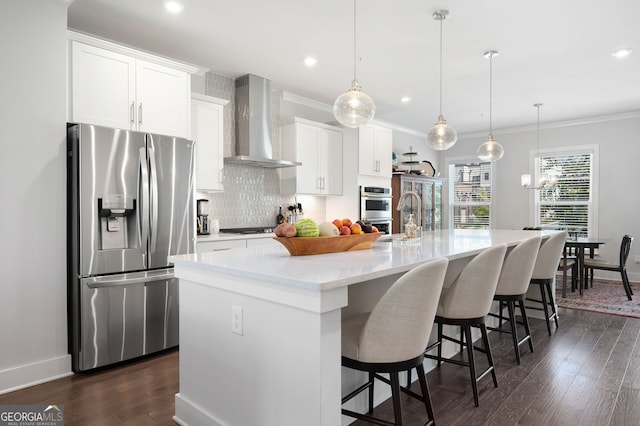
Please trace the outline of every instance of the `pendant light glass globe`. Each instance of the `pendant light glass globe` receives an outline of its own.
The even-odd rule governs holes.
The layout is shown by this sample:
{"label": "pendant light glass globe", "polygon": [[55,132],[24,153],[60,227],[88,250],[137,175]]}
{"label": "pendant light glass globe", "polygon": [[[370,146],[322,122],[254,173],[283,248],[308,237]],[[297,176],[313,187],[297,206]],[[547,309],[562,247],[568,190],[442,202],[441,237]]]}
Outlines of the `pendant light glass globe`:
{"label": "pendant light glass globe", "polygon": [[333,107],[333,112],[336,119],[343,125],[347,127],[354,128],[367,124],[374,116],[375,112],[375,104],[371,98],[366,93],[362,92],[357,80],[353,80],[351,89],[339,96],[336,100]]}
{"label": "pendant light glass globe", "polygon": [[490,133],[485,141],[479,147],[477,151],[477,155],[481,161],[496,161],[501,159],[504,154],[504,150],[501,144],[497,143],[491,133]]}
{"label": "pendant light glass globe", "polygon": [[440,115],[437,124],[429,130],[426,140],[427,144],[434,150],[447,150],[455,144],[457,140],[457,132],[451,127],[447,126],[446,121],[442,115]]}

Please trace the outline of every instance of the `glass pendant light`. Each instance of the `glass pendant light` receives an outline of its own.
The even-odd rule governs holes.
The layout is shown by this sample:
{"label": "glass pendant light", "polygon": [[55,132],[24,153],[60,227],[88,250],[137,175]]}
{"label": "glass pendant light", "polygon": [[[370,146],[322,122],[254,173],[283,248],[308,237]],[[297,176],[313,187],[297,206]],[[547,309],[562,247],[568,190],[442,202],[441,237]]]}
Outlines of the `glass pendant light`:
{"label": "glass pendant light", "polygon": [[440,21],[440,113],[438,119],[438,123],[430,129],[427,135],[426,142],[429,147],[435,150],[446,150],[452,147],[457,142],[457,132],[452,128],[447,125],[442,112],[442,45],[442,21],[448,16],[449,12],[446,10],[438,10],[433,13],[433,19]]}
{"label": "glass pendant light", "polygon": [[362,91],[356,77],[356,0],[354,0],[354,78],[352,82],[352,86],[347,92],[340,95],[336,100],[333,107],[334,116],[343,126],[354,128],[367,124],[373,117],[375,113],[375,105],[372,99]]}
{"label": "glass pendant light", "polygon": [[495,140],[492,133],[492,63],[493,57],[498,55],[498,52],[492,50],[484,53],[484,57],[490,59],[490,98],[489,96],[490,104],[489,114],[490,122],[490,131],[486,140],[480,146],[477,151],[477,155],[481,161],[496,161],[502,158],[504,153],[503,147],[497,142]]}

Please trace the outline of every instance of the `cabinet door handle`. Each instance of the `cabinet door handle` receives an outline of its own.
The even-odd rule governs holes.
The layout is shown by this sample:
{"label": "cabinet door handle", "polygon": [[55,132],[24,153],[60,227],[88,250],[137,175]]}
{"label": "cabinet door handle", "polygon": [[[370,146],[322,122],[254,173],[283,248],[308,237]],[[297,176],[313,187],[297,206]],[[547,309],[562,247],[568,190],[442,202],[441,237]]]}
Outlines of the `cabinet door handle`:
{"label": "cabinet door handle", "polygon": [[219,171],[219,181],[222,185],[224,182],[224,170],[222,167]]}
{"label": "cabinet door handle", "polygon": [[132,102],[130,106],[130,122],[133,124],[135,120],[135,118],[134,114],[135,114],[134,110],[135,102]]}
{"label": "cabinet door handle", "polygon": [[138,107],[138,123],[141,124],[142,124],[142,103],[140,103]]}
{"label": "cabinet door handle", "polygon": [[325,188],[325,179],[324,177],[320,178],[323,180],[321,180],[322,184],[322,188],[320,188],[324,190]]}
{"label": "cabinet door handle", "polygon": [[316,188],[318,189],[322,189],[322,184],[321,179],[322,179],[321,177],[317,177]]}
{"label": "cabinet door handle", "polygon": [[380,172],[380,160],[376,160],[376,172]]}

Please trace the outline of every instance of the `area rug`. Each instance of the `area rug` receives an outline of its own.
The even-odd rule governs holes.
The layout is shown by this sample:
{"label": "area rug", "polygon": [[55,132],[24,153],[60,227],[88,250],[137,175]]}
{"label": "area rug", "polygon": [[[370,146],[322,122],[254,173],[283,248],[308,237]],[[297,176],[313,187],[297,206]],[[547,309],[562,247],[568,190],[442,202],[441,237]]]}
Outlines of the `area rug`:
{"label": "area rug", "polygon": [[633,294],[633,300],[628,300],[621,281],[615,281],[595,279],[592,288],[585,289],[581,297],[578,291],[572,292],[568,289],[566,298],[562,298],[561,290],[557,288],[556,297],[556,302],[558,306],[571,309],[576,309],[630,317],[640,318],[640,284],[636,283],[631,283]]}

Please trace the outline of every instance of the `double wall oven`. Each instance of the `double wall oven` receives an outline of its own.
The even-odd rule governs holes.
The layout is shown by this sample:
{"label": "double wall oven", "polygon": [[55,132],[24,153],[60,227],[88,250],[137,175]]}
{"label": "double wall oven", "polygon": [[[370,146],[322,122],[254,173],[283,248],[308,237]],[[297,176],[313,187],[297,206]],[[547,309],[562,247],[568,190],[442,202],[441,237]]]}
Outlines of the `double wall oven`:
{"label": "double wall oven", "polygon": [[387,234],[391,234],[392,212],[392,192],[390,187],[384,187],[360,186],[360,220],[366,220],[378,228],[378,230]]}

